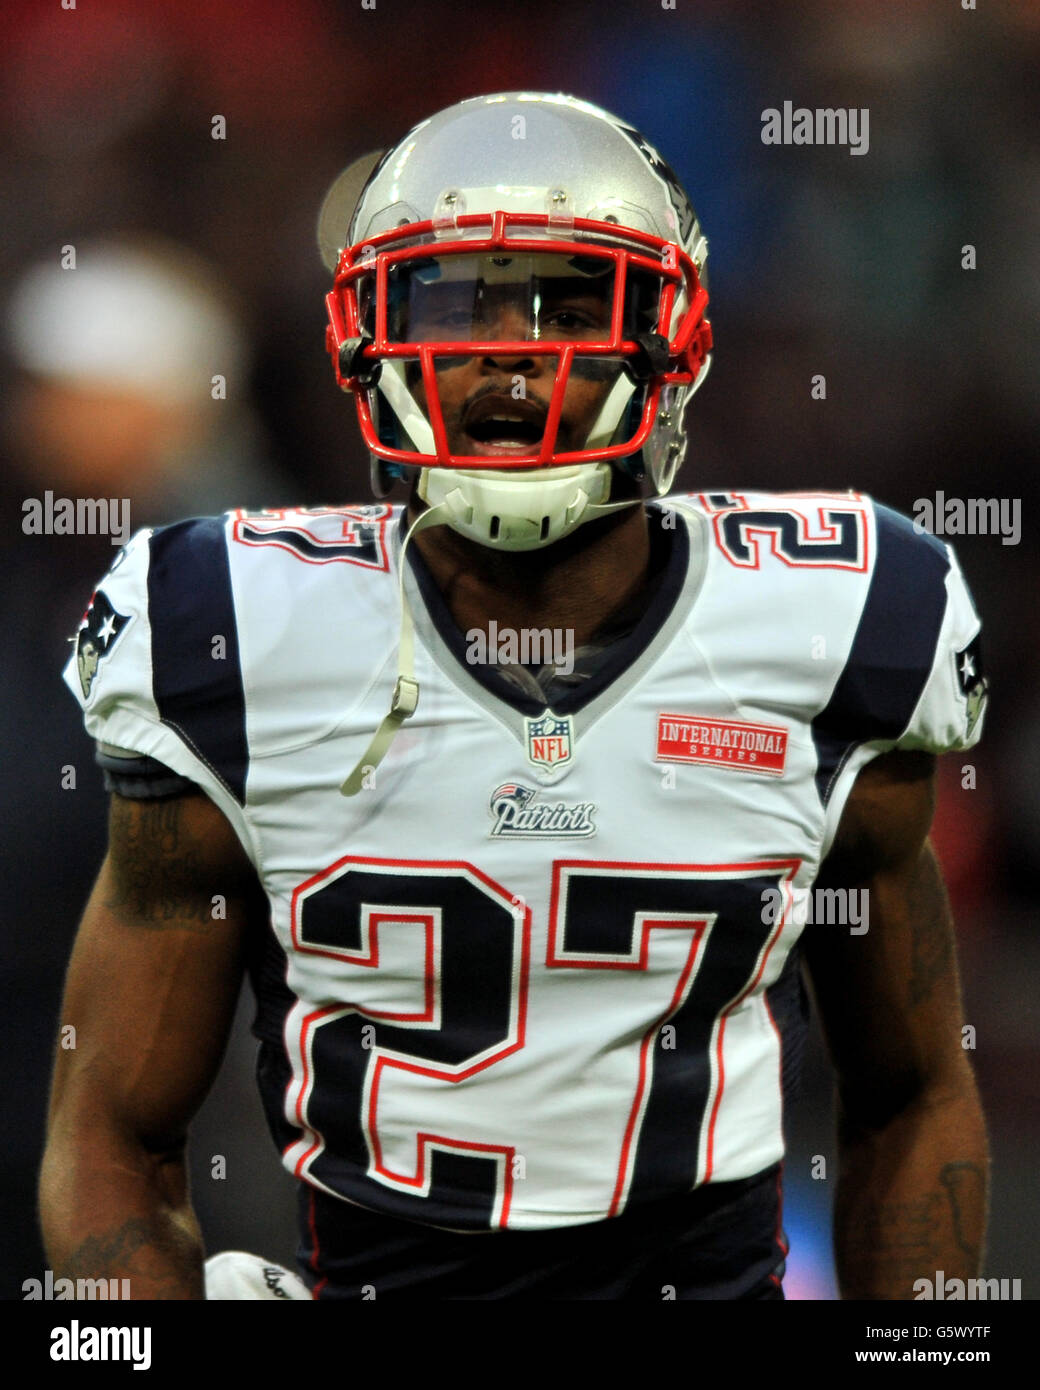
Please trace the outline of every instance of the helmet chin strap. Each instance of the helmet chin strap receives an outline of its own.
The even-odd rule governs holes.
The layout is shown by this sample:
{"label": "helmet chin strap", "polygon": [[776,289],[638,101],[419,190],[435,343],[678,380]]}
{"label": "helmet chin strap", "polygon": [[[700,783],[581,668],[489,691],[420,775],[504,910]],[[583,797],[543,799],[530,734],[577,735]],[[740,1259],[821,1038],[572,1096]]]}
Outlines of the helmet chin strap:
{"label": "helmet chin strap", "polygon": [[406,550],[413,537],[429,527],[444,523],[447,519],[445,506],[436,506],[422,513],[409,528],[400,551],[398,585],[401,619],[398,661],[398,673],[390,708],[358,762],[340,787],[341,795],[354,796],[365,784],[366,774],[374,771],[389,750],[394,738],[406,719],[412,715],[417,707],[419,695],[419,685],[414,675],[414,627],[404,588]]}
{"label": "helmet chin strap", "polygon": [[[399,554],[398,590],[401,614],[397,678],[390,707],[361,757],[340,788],[341,794],[348,797],[356,795],[365,785],[366,774],[373,772],[385,756],[402,725],[416,710],[419,698],[419,685],[414,674],[414,626],[405,590],[406,550],[415,535],[426,529],[441,524],[452,525],[454,513],[470,511],[457,488],[420,515],[409,528]],[[618,502],[587,504],[582,513],[582,520],[589,520],[643,503],[641,497]]]}

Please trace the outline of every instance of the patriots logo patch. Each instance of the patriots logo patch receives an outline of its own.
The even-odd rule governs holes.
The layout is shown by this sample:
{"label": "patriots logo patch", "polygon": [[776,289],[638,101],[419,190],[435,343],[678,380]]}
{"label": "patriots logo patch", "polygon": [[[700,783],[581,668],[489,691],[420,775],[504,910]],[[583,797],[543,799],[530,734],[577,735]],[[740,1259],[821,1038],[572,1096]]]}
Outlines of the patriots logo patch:
{"label": "patriots logo patch", "polygon": [[81,626],[75,639],[79,679],[84,699],[89,699],[100,661],[107,655],[125,627],[131,621],[131,615],[123,615],[117,612],[104,592],[99,590],[95,594],[84,616]]}
{"label": "patriots logo patch", "polygon": [[491,795],[489,807],[494,823],[490,832],[491,837],[514,838],[584,838],[596,834],[594,816],[597,808],[594,803],[586,802],[566,804],[561,802],[545,803],[536,802],[539,793],[518,783],[507,783],[498,787]]}
{"label": "patriots logo patch", "polygon": [[988,681],[984,673],[981,648],[981,634],[977,634],[967,646],[954,654],[958,687],[966,702],[966,736],[970,736],[984,710],[988,688]]}

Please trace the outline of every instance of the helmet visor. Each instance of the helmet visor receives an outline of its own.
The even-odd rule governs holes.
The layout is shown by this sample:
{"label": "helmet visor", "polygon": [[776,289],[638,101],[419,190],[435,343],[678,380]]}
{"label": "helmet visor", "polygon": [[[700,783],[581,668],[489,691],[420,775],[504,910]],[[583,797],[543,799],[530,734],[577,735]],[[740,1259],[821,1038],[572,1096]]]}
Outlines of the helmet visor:
{"label": "helmet visor", "polygon": [[[503,255],[454,254],[400,260],[387,266],[386,342],[395,344],[512,343],[585,343],[606,346],[614,340],[616,261],[593,255],[521,254]],[[656,327],[661,280],[647,273],[630,270],[621,311],[620,339],[631,339]],[[365,276],[359,284],[359,313],[368,336],[378,337],[374,276]]]}

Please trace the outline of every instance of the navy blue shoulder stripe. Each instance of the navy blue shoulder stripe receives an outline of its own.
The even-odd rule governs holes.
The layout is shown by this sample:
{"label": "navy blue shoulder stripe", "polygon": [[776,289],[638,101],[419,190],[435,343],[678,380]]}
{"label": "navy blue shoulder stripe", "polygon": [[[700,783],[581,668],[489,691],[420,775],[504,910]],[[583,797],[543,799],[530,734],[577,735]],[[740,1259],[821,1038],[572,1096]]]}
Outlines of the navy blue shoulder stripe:
{"label": "navy blue shoulder stripe", "polygon": [[826,706],[813,720],[812,731],[818,759],[817,787],[824,806],[829,800],[835,776],[854,747],[868,741],[897,739],[907,727],[929,676],[947,603],[945,580],[950,564],[945,546],[928,532],[917,532],[909,518],[875,503],[877,546],[875,565],[857,630],[844,669]]}
{"label": "navy blue shoulder stripe", "polygon": [[[190,519],[157,530],[151,537],[148,594],[152,641],[153,696],[162,722],[172,729],[215,774],[239,804],[244,804],[248,754],[245,719],[245,700],[229,563],[223,518]],[[214,658],[214,637],[224,637],[223,657]]]}

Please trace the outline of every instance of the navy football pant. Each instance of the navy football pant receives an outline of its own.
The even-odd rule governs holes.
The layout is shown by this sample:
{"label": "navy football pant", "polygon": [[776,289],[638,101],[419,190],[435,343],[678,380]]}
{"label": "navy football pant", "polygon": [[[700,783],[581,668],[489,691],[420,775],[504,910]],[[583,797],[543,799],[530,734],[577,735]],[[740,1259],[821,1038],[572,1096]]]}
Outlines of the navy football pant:
{"label": "navy football pant", "polygon": [[550,1230],[454,1233],[382,1215],[300,1184],[301,1273],[318,1299],[503,1299],[564,1300],[568,1299],[693,1300],[782,1299],[781,1282],[787,1245],[780,1224],[780,1173],[777,1165],[747,1180],[708,1185],[683,1196],[635,1206],[610,1220]]}

